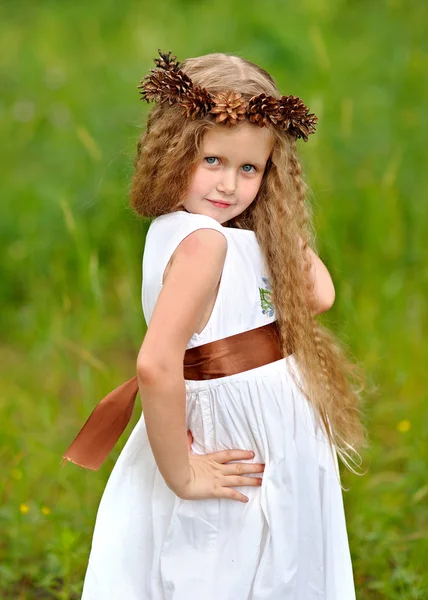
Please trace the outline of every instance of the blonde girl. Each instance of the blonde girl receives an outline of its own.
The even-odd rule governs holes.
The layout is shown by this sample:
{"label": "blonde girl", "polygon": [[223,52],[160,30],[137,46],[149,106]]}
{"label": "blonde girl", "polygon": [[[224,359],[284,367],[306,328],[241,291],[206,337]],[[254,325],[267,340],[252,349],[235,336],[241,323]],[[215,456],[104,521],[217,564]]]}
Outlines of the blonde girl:
{"label": "blonde girl", "polygon": [[282,96],[270,74],[255,64],[235,55],[217,53],[188,59],[180,64],[175,57],[159,52],[154,68],[139,84],[143,99],[156,102],[139,143],[131,192],[131,204],[138,215],[152,219],[144,248],[142,302],[148,329],[137,359],[137,376],[128,384],[140,393],[143,411],[113,470],[100,503],[82,598],[88,600],[355,600],[355,592],[337,457],[350,469],[358,450],[366,445],[360,414],[362,376],[331,334],[315,317],[331,308],[336,294],[329,272],[314,250],[315,238],[296,146],[315,132],[316,118],[297,96]]}

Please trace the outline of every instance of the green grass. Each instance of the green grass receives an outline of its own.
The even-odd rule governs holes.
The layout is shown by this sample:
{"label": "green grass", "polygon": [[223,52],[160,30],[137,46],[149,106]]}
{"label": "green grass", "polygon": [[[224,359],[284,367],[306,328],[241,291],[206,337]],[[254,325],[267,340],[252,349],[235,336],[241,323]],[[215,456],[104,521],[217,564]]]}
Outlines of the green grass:
{"label": "green grass", "polygon": [[141,259],[148,222],[136,220],[127,205],[135,143],[149,109],[138,100],[137,81],[150,69],[158,47],[176,53],[179,59],[213,51],[235,52],[266,67],[274,76],[284,94],[299,95],[319,117],[318,133],[301,147],[307,180],[312,190],[320,254],[332,274],[336,289],[336,304],[323,318],[361,361],[377,391],[366,408],[372,448],[363,455],[368,474],[361,478],[343,471],[344,484],[352,489],[344,495],[358,599],[424,599],[428,597],[428,537],[426,465],[428,435],[426,345],[428,277],[426,176],[428,46],[426,40],[426,10],[423,2],[383,1],[321,1],[245,3],[174,1],[156,3],[97,1],[91,3],[47,1],[7,3],[0,8],[0,133],[3,140],[0,165],[3,205],[0,234],[2,256],[0,361],[2,366],[0,410],[0,498],[0,598],[79,598],[98,503],[108,475],[139,411],[114,453],[99,472],[87,472],[72,465],[60,468],[61,454],[97,401],[120,382],[134,374],[135,359],[146,329],[141,309]]}

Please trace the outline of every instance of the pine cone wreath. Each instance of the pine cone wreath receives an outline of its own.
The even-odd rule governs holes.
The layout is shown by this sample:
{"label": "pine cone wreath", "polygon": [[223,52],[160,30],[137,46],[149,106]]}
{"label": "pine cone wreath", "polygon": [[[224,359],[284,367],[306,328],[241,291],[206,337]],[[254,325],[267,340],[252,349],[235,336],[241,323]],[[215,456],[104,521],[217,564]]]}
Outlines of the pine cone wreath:
{"label": "pine cone wreath", "polygon": [[298,97],[292,96],[282,96],[279,105],[280,120],[281,127],[297,138],[297,139],[302,138],[306,141],[308,140],[308,135],[315,133],[317,118],[314,113],[309,113],[309,109],[305,105]]}
{"label": "pine cone wreath", "polygon": [[264,93],[257,96],[253,96],[249,101],[247,110],[247,114],[249,121],[262,127],[264,126],[269,127],[271,123],[277,124],[281,117],[279,110],[279,101],[271,96]]}
{"label": "pine cone wreath", "polygon": [[154,59],[155,67],[139,83],[141,98],[149,102],[153,100],[161,102],[168,101],[170,105],[177,102],[182,108],[185,115],[193,120],[197,117],[203,118],[210,114],[215,115],[215,123],[223,123],[228,126],[234,125],[246,118],[251,122],[261,127],[268,127],[272,124],[276,125],[298,139],[303,138],[306,142],[309,135],[315,132],[318,119],[297,96],[282,96],[280,100],[263,93],[253,97],[247,102],[240,92],[228,91],[209,93],[206,89],[199,86],[194,86],[192,80],[180,68],[180,63],[175,56],[171,56],[171,51],[164,53],[159,49],[159,58]]}
{"label": "pine cone wreath", "polygon": [[225,92],[219,92],[213,95],[214,106],[210,110],[211,114],[217,115],[215,119],[216,123],[223,123],[228,126],[234,125],[245,119],[247,103],[240,93],[230,91]]}
{"label": "pine cone wreath", "polygon": [[193,120],[197,117],[203,118],[210,112],[214,105],[213,99],[210,93],[206,89],[199,86],[195,86],[184,95],[178,103],[184,110],[183,112],[185,116]]}

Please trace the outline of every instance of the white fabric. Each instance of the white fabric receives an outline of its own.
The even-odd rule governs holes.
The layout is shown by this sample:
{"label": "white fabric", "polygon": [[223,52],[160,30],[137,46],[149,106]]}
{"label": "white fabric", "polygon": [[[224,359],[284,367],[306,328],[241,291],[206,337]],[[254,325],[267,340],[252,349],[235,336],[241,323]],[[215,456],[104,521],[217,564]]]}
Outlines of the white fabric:
{"label": "white fabric", "polygon": [[[356,600],[341,489],[336,471],[337,457],[330,452],[326,438],[316,425],[311,407],[292,379],[287,369],[293,369],[299,381],[298,365],[292,355],[267,365],[234,375],[206,381],[186,381],[187,426],[194,436],[193,453],[205,453],[228,449],[255,450],[256,456],[248,462],[266,463],[262,486],[236,488],[250,498],[247,504],[228,499],[184,500],[177,497],[166,485],[156,465],[147,436],[143,414],[134,428],[111,474],[99,507],[82,600]],[[163,271],[177,245],[192,231],[201,228],[215,228],[226,236],[228,247],[218,297],[209,322],[201,334],[192,336],[187,347],[193,347],[266,324],[276,319],[269,298],[268,274],[254,232],[222,226],[211,217],[178,211],[157,218],[150,224],[143,259],[143,310],[148,325],[161,287]]]}

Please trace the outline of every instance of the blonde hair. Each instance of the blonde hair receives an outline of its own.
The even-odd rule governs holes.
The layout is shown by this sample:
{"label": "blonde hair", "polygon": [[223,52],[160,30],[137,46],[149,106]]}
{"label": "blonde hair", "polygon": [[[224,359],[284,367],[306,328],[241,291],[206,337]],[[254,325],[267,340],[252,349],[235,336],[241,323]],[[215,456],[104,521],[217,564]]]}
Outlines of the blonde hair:
{"label": "blonde hair", "polygon": [[[248,208],[228,222],[228,226],[253,230],[264,254],[272,288],[272,300],[280,329],[283,352],[287,355],[287,345],[290,343],[302,377],[303,388],[292,374],[296,384],[312,405],[329,442],[349,469],[357,474],[348,461],[358,466],[351,453],[359,455],[357,450],[367,446],[366,433],[361,421],[362,407],[362,392],[365,388],[365,379],[360,367],[345,355],[345,351],[331,333],[317,321],[308,304],[311,292],[309,279],[310,257],[307,248],[316,244],[311,208],[307,199],[307,187],[302,178],[302,170],[296,151],[296,139],[286,132],[271,127],[275,140],[257,196]],[[146,130],[139,141],[131,190],[131,205],[138,215],[151,218],[182,209],[192,174],[197,164],[201,141],[207,129],[221,126],[208,119],[186,119],[178,105],[156,104],[149,115]],[[267,71],[243,58],[223,53],[215,53],[184,60],[180,67],[195,83],[213,92],[228,90],[240,92],[246,100],[263,92],[277,98],[281,97],[274,80]]]}

